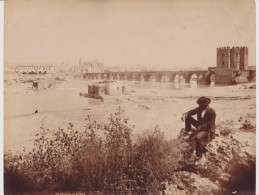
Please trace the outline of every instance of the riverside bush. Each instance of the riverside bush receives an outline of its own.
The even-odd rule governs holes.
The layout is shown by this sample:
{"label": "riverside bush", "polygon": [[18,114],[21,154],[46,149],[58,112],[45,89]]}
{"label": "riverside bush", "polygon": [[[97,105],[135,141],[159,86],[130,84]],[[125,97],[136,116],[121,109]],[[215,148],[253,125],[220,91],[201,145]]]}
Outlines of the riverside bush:
{"label": "riverside bush", "polygon": [[[40,133],[36,134],[33,150],[28,153],[25,148],[20,154],[5,153],[4,158],[4,170],[5,192],[22,191],[64,191],[77,192],[102,191],[120,193],[130,193],[134,192],[153,193],[161,190],[160,183],[165,180],[170,181],[170,177],[178,165],[178,159],[182,150],[177,149],[178,143],[175,141],[170,141],[166,140],[163,133],[156,126],[154,131],[140,135],[134,140],[132,133],[134,126],[129,125],[128,120],[121,118],[122,111],[119,107],[117,112],[110,115],[108,124],[99,124],[88,116],[85,130],[80,131],[74,130],[72,123],[69,123],[67,129],[59,129],[55,131],[51,131],[45,127],[44,122],[41,125],[41,129]],[[97,133],[103,131],[103,136]]]}

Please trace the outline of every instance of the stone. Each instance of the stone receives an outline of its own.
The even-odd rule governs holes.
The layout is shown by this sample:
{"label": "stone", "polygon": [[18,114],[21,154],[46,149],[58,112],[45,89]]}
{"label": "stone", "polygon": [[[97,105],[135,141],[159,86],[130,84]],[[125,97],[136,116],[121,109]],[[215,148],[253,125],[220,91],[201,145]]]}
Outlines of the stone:
{"label": "stone", "polygon": [[219,178],[220,183],[221,182],[225,182],[229,181],[229,180],[231,177],[231,175],[227,173],[223,173]]}
{"label": "stone", "polygon": [[183,190],[185,189],[185,186],[182,184],[178,184],[177,187],[178,189]]}
{"label": "stone", "polygon": [[189,184],[190,182],[190,180],[186,178],[182,178],[182,182],[186,184]]}

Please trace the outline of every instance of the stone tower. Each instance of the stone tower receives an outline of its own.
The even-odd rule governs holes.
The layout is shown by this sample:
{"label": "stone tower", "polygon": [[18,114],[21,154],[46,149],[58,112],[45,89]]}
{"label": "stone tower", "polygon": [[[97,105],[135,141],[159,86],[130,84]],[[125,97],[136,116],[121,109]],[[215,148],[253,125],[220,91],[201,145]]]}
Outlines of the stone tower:
{"label": "stone tower", "polygon": [[233,68],[235,70],[240,70],[240,55],[239,48],[237,47],[232,47],[232,49],[230,51],[230,68]]}
{"label": "stone tower", "polygon": [[217,67],[220,68],[230,68],[230,47],[220,47],[222,48],[217,48]]}
{"label": "stone tower", "polygon": [[230,50],[230,47],[220,47],[222,48],[217,48],[217,67],[220,68],[232,68],[235,70],[247,70],[248,68],[248,47],[232,47]]}
{"label": "stone tower", "polygon": [[248,47],[241,47],[240,50],[240,69],[243,70],[247,70],[248,68]]}

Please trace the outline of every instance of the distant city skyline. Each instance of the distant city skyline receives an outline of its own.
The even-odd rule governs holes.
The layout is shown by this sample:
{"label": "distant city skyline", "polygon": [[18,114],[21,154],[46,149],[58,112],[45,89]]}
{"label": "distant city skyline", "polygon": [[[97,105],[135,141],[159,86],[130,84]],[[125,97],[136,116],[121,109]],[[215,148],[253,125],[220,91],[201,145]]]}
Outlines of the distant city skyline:
{"label": "distant city skyline", "polygon": [[29,0],[9,0],[5,2],[4,53],[5,65],[47,64],[60,65],[64,62],[78,66],[80,56],[84,60],[97,60],[107,66],[135,66],[139,64],[145,66],[167,68],[184,68],[197,67],[204,68],[217,65],[217,47],[223,47],[248,46],[248,66],[255,66],[256,50],[255,0],[195,0],[191,1],[185,0],[164,1],[152,0],[126,0],[122,1],[114,0],[107,1],[79,0],[47,0],[43,1]]}

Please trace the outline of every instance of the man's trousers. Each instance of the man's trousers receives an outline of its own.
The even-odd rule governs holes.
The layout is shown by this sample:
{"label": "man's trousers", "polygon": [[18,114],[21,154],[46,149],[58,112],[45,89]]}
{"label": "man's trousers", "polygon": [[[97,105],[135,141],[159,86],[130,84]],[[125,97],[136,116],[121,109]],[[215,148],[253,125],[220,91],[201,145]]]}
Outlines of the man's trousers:
{"label": "man's trousers", "polygon": [[[208,143],[209,142],[208,137],[208,132],[204,131],[195,132],[194,130],[194,135],[191,139],[192,144],[191,144],[194,151],[196,148],[196,156],[201,156],[205,151],[205,147]],[[192,125],[197,128],[199,127],[199,125],[198,121],[193,118],[194,117],[188,116],[185,120],[185,129],[186,131],[190,131],[192,130],[191,125]]]}

